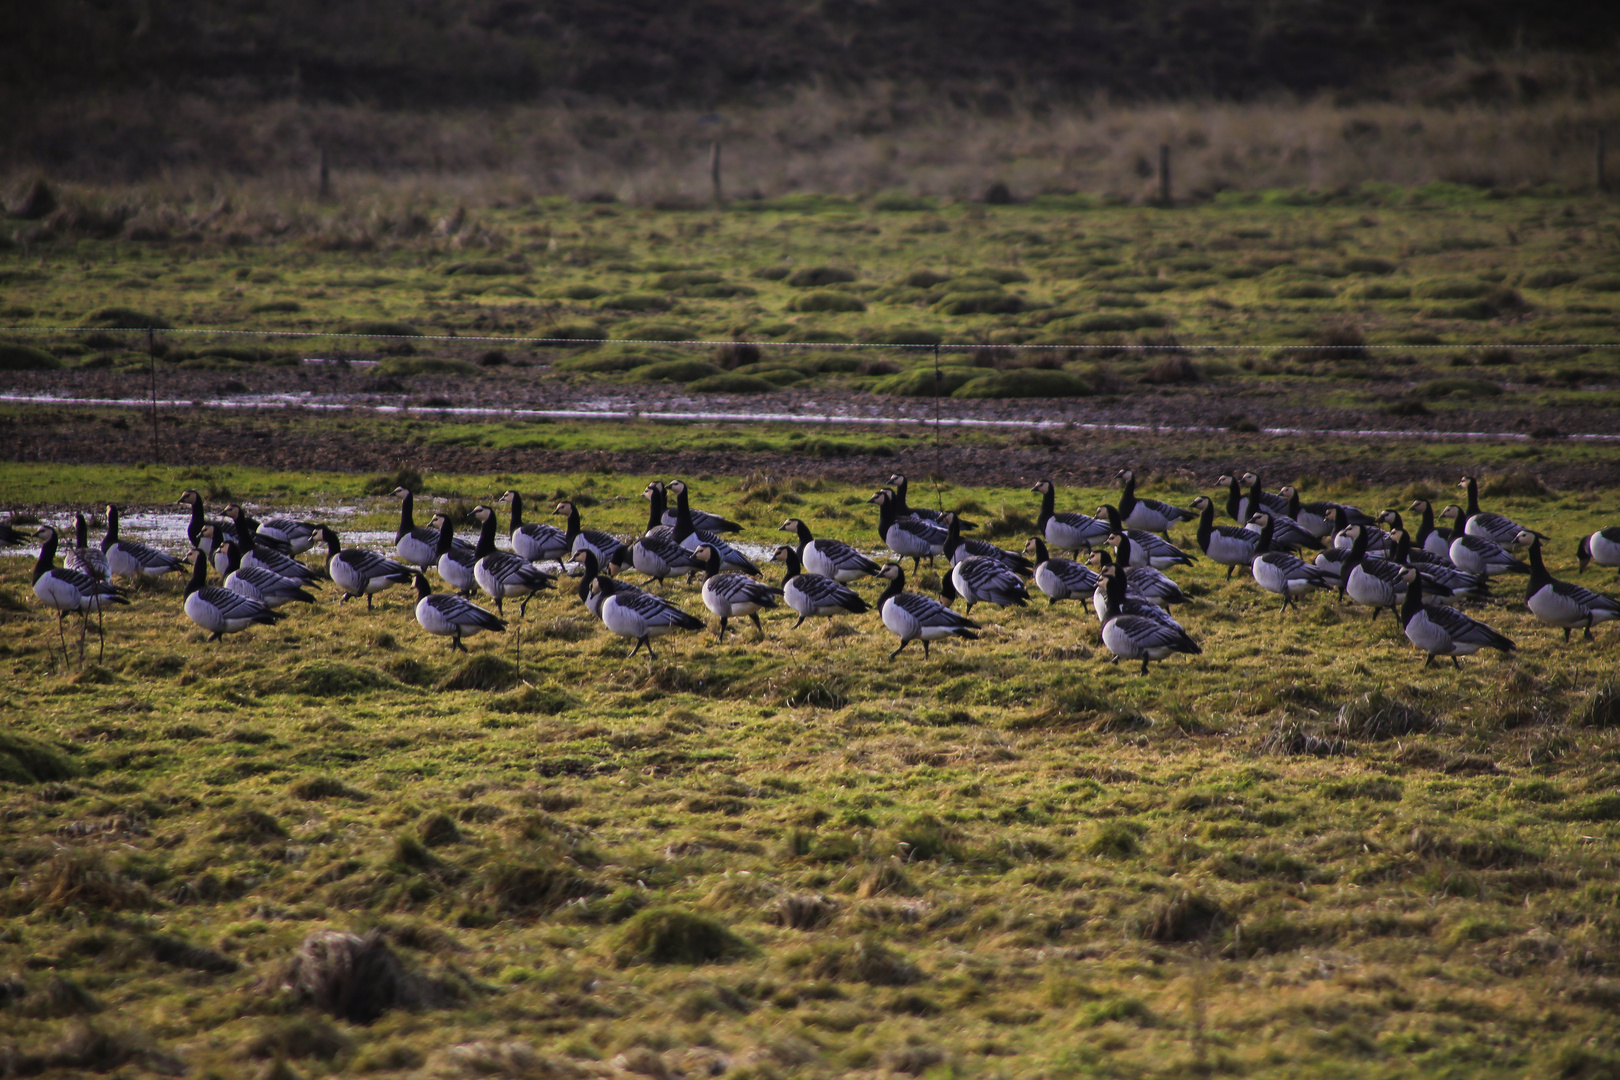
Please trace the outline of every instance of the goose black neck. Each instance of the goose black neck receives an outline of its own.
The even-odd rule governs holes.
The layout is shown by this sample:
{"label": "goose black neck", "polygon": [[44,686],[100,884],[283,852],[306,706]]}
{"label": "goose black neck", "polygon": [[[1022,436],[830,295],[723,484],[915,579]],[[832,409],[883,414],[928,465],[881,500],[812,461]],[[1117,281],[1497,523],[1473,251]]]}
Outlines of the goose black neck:
{"label": "goose black neck", "polygon": [[1257,554],[1264,553],[1271,551],[1271,547],[1274,536],[1274,518],[1268,514],[1265,523],[1261,529],[1255,550]]}
{"label": "goose black neck", "polygon": [[1208,554],[1209,546],[1213,532],[1214,506],[1213,502],[1207,502],[1201,511],[1196,535],[1200,547]]}
{"label": "goose black neck", "polygon": [[1298,519],[1300,515],[1301,507],[1301,500],[1297,489],[1292,489],[1289,496],[1287,508],[1289,516]]}
{"label": "goose black neck", "polygon": [[796,519],[797,527],[795,531],[799,541],[796,557],[802,560],[803,553],[805,546],[813,540],[813,536],[807,524],[801,519]]}
{"label": "goose black neck", "polygon": [[396,543],[414,529],[414,494],[407,490],[402,500],[399,523],[396,533]]}
{"label": "goose black neck", "polygon": [[891,485],[894,491],[894,498],[897,514],[909,514],[910,510],[907,500],[908,481],[905,477],[897,475],[893,484]]}
{"label": "goose black neck", "polygon": [[1135,493],[1135,480],[1134,473],[1127,471],[1118,505],[1121,514],[1128,517],[1131,511],[1136,506],[1137,500]]}
{"label": "goose black neck", "polygon": [[1530,567],[1530,577],[1527,587],[1527,598],[1543,587],[1551,583],[1553,579],[1544,564],[1539,537],[1533,539],[1529,546],[1528,555]]}
{"label": "goose black neck", "polygon": [[1249,503],[1248,510],[1251,515],[1262,510],[1262,498],[1263,490],[1261,480],[1257,474],[1251,485],[1247,496]]}
{"label": "goose black neck", "polygon": [[1478,499],[1477,484],[1473,477],[1464,477],[1464,484],[1466,499],[1466,508],[1469,516],[1474,516],[1480,513]]}
{"label": "goose black neck", "polygon": [[953,557],[955,552],[961,545],[959,521],[953,513],[947,519],[947,535],[943,547],[943,551],[948,559]]}
{"label": "goose black neck", "polygon": [[591,582],[599,577],[600,565],[594,553],[587,551],[581,561],[584,568],[584,572],[578,590],[579,599],[583,602],[588,600]]}
{"label": "goose black neck", "polygon": [[[435,554],[442,557],[451,550],[453,539],[453,529],[448,518],[444,516],[441,520],[442,523],[438,531],[438,537],[435,548]],[[493,514],[489,520],[493,521]]]}
{"label": "goose black neck", "polygon": [[785,572],[783,581],[784,585],[801,574],[802,570],[802,562],[798,551],[789,546],[784,546],[785,556],[783,560],[785,565]]}
{"label": "goose black neck", "polygon": [[1460,508],[1456,518],[1453,535],[1458,536],[1466,535],[1466,524],[1469,519],[1477,513],[1477,507],[1472,508],[1465,506]]}
{"label": "goose black neck", "polygon": [[566,520],[566,539],[571,544],[581,534],[580,515],[576,505],[568,503],[569,509]]}
{"label": "goose black neck", "polygon": [[246,549],[250,550],[256,545],[256,531],[257,523],[248,517],[244,508],[237,506],[233,519],[235,531],[238,542]]}
{"label": "goose black neck", "polygon": [[721,572],[722,562],[721,554],[717,548],[710,546],[708,558],[705,563],[705,580],[712,579]]}
{"label": "goose black neck", "polygon": [[1104,601],[1103,622],[1106,623],[1120,615],[1126,589],[1126,582],[1123,564],[1116,567],[1112,573],[1105,575],[1106,581],[1104,592]]}
{"label": "goose black neck", "polygon": [[1122,521],[1119,509],[1109,504],[1105,504],[1098,507],[1099,513],[1106,517],[1112,530],[1123,533]]}
{"label": "goose black neck", "polygon": [[878,504],[879,512],[879,537],[886,539],[888,531],[895,524],[896,514],[891,498],[879,498]]}
{"label": "goose black neck", "polygon": [[1228,492],[1226,506],[1227,515],[1235,520],[1239,519],[1240,499],[1240,490],[1238,480],[1228,476]]}
{"label": "goose black neck", "polygon": [[1037,565],[1045,563],[1049,560],[1049,553],[1043,539],[1039,537],[1032,538],[1035,558]]}
{"label": "goose black neck", "polygon": [[693,534],[696,530],[691,515],[686,487],[683,485],[676,489],[676,516],[675,537],[678,542]]}
{"label": "goose black neck", "polygon": [[82,513],[77,513],[75,523],[75,546],[81,549],[87,547],[87,523]]}
{"label": "goose black neck", "polygon": [[58,543],[54,529],[42,544],[33,572],[32,581],[37,583],[44,574],[54,569],[54,562],[57,551]]}
{"label": "goose black neck", "polygon": [[198,498],[191,503],[190,519],[187,528],[188,541],[195,547],[198,539],[205,525],[205,518],[202,500]]}
{"label": "goose black neck", "polygon": [[424,575],[417,571],[413,576],[414,583],[418,599],[424,599],[432,594],[432,589]]}
{"label": "goose black neck", "polygon": [[119,536],[118,530],[119,526],[119,512],[117,507],[109,505],[107,509],[107,516],[108,522],[106,536],[103,543],[103,548],[118,542]]}
{"label": "goose black neck", "polygon": [[478,559],[496,552],[495,542],[496,515],[490,510],[484,514],[481,526],[480,537],[474,554]]}
{"label": "goose black neck", "polygon": [[1423,590],[1421,574],[1415,574],[1407,589],[1400,613],[1403,626],[1408,625],[1422,608],[1422,600]]}
{"label": "goose black neck", "polygon": [[1434,531],[1434,522],[1432,505],[1425,500],[1422,504],[1420,523],[1415,538],[1417,543],[1421,545],[1425,543],[1429,534]]}
{"label": "goose black neck", "polygon": [[193,570],[184,594],[186,598],[203,588],[206,580],[207,566],[207,560],[199,555],[193,555]]}
{"label": "goose black neck", "polygon": [[1393,561],[1404,566],[1410,556],[1412,544],[1410,535],[1403,529],[1397,527],[1390,534],[1396,541],[1392,556]]}
{"label": "goose black neck", "polygon": [[905,583],[904,572],[897,567],[895,575],[879,598],[879,604],[886,600],[896,597],[903,591]]}
{"label": "goose black neck", "polygon": [[1132,542],[1127,534],[1120,532],[1120,543],[1117,545],[1115,558],[1118,565],[1123,568],[1130,565],[1132,550]]}
{"label": "goose black neck", "polygon": [[1042,492],[1041,506],[1036,527],[1044,532],[1047,523],[1055,514],[1055,487],[1048,484]]}
{"label": "goose black neck", "polygon": [[229,542],[222,546],[226,557],[227,567],[226,574],[233,573],[240,569],[241,561],[241,548],[236,542]]}
{"label": "goose black neck", "polygon": [[340,538],[329,526],[322,526],[320,532],[322,541],[328,547],[328,564],[342,552]]}
{"label": "goose black neck", "polygon": [[649,512],[648,522],[646,531],[650,532],[662,525],[662,520],[667,507],[667,499],[660,487],[651,487],[648,492]]}
{"label": "goose black neck", "polygon": [[511,493],[510,528],[510,532],[516,533],[522,528],[522,499],[520,494],[514,489]]}
{"label": "goose black neck", "polygon": [[1364,560],[1368,545],[1368,535],[1366,530],[1363,526],[1358,531],[1347,554],[1342,563],[1342,576],[1347,577],[1351,569],[1358,565]]}

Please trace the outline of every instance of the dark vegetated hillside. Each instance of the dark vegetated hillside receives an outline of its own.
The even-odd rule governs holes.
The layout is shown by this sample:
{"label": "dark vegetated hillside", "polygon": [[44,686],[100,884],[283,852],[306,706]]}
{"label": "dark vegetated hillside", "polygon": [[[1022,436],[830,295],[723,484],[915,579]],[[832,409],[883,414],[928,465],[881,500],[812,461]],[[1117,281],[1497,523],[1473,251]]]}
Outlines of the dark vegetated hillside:
{"label": "dark vegetated hillside", "polygon": [[[528,100],[543,92],[568,92],[652,103],[722,103],[769,89],[813,81],[841,87],[888,79],[939,86],[1034,88],[1060,93],[1101,90],[1132,99],[1194,94],[1242,98],[1279,90],[1306,93],[1337,87],[1376,92],[1381,73],[1470,50],[1613,48],[1620,9],[1601,4],[1525,5],[1498,0],[1414,5],[1385,0],[1330,0],[1281,6],[1245,0],[1165,0],[1161,2],[1034,0],[1014,7],[975,0],[791,3],[780,0],[602,0],[590,4],[560,0],[428,0],[404,6],[368,0],[292,0],[272,5],[236,0],[180,0],[162,5],[82,0],[38,6],[0,39],[0,84],[13,99],[40,99],[129,86],[247,100],[284,97],[414,108],[461,106]],[[983,88],[974,104],[994,109],[1002,99]]]}

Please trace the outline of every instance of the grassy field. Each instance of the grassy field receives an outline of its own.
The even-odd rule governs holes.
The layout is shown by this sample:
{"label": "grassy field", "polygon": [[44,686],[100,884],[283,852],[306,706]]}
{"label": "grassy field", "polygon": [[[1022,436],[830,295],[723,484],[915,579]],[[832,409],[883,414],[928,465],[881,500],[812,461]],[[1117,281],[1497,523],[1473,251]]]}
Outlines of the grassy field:
{"label": "grassy field", "polygon": [[[537,600],[518,634],[478,639],[463,661],[418,629],[403,590],[384,594],[375,612],[325,596],[280,624],[209,645],[181,613],[178,584],[142,586],[128,609],[108,615],[105,662],[62,665],[53,624],[29,595],[27,559],[0,559],[0,915],[1,1062],[19,1075],[50,1068],[202,1075],[665,1076],[1608,1076],[1620,1068],[1612,1018],[1620,993],[1620,924],[1611,858],[1616,834],[1616,630],[1575,645],[1530,618],[1511,580],[1481,616],[1517,640],[1519,651],[1426,670],[1393,623],[1319,595],[1284,617],[1251,582],[1227,582],[1206,562],[1177,576],[1193,599],[1181,615],[1205,653],[1156,666],[1146,678],[1110,664],[1085,606],[978,609],[983,637],[887,662],[894,640],[871,615],[792,631],[779,613],[717,646],[710,631],[663,639],[657,661],[631,660],[569,592]],[[58,521],[62,507],[118,499],[164,505],[186,486],[273,505],[358,507],[348,527],[387,527],[397,510],[364,475],[5,463],[0,488]],[[872,544],[870,485],[784,477],[692,477],[695,504],[728,514],[759,544],[789,515],[832,537]],[[322,929],[376,931],[398,963],[367,985],[406,1004],[367,1024],[324,1015],[285,986],[301,942]],[[417,516],[523,489],[539,518],[549,497],[575,497],[588,525],[630,532],[644,522],[643,477],[592,475],[429,475]],[[1612,521],[1616,488],[1486,494],[1487,505],[1549,533],[1553,572],[1572,578],[1574,538]],[[937,496],[1018,547],[1037,506],[1024,490],[945,485]],[[1448,491],[1456,462],[1436,459],[1432,483],[1336,492],[1370,510]],[[1116,492],[1063,488],[1061,504],[1087,510]],[[1163,481],[1150,493],[1186,503],[1203,485]],[[696,588],[671,582],[664,592],[699,613]]]}
{"label": "grassy field", "polygon": [[[17,326],[204,326],[248,332],[232,339],[160,334],[170,365],[240,373],[302,356],[395,354],[380,374],[398,380],[437,373],[471,380],[502,365],[539,365],[567,380],[685,384],[698,391],[765,393],[788,386],[931,395],[934,381],[911,370],[928,352],[707,352],[673,345],[548,349],[484,342],[256,339],[256,331],[722,340],[1086,345],[1103,349],[1030,353],[946,351],[947,390],[963,398],[1103,394],[1126,384],[1313,377],[1318,395],[1398,383],[1424,408],[1500,397],[1504,387],[1574,391],[1614,382],[1620,363],[1611,339],[1620,273],[1620,215],[1608,200],[1433,186],[1227,194],[1198,205],[1159,211],[1069,195],[1002,207],[897,195],[862,201],[810,196],[732,203],[723,211],[672,210],[513,196],[467,207],[451,193],[380,189],[331,204],[210,191],[143,208],[130,190],[76,192],[55,225],[25,227],[0,259],[0,321]],[[70,366],[118,369],[144,363],[145,335],[27,336]],[[1178,344],[1271,346],[1166,365],[1151,347]],[[1031,378],[1030,366],[1062,372]]]}

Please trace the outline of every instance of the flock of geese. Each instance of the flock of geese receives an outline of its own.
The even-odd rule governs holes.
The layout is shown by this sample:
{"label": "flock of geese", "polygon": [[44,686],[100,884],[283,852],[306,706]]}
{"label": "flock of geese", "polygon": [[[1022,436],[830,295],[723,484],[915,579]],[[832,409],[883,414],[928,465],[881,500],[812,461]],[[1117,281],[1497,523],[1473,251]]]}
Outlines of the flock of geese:
{"label": "flock of geese", "polygon": [[[557,502],[553,513],[564,525],[525,521],[522,495],[509,489],[495,503],[508,506],[508,551],[497,547],[500,513],[484,504],[470,512],[480,531],[474,543],[458,536],[445,514],[417,526],[413,491],[397,488],[401,506],[392,555],[346,546],[328,525],[280,517],[258,522],[237,504],[210,520],[198,491],[183,492],[192,550],[182,558],[119,536],[119,506],[106,506],[106,536],[92,547],[83,513],[75,515],[71,545],[49,524],[33,533],[41,549],[32,575],[36,598],[58,614],[59,642],[67,656],[66,616],[80,613],[79,658],[82,663],[91,612],[104,650],[101,613],[131,600],[123,580],[186,574],[185,615],[215,640],[281,618],[288,603],[311,603],[328,580],[346,600],[414,586],[421,629],[466,652],[464,637],[507,629],[504,601],[515,600],[522,618],[531,599],[557,582],[540,564],[571,566],[580,577],[576,595],[608,630],[653,655],[653,639],[706,624],[671,600],[623,579],[632,569],[660,587],[671,577],[702,578],[701,600],[717,618],[720,642],[732,621],[746,617],[763,634],[759,613],[785,606],[804,620],[878,611],[883,625],[900,640],[891,661],[911,643],[976,638],[975,605],[1025,606],[1032,586],[1050,602],[1090,598],[1112,659],[1148,663],[1202,650],[1170,609],[1188,598],[1168,573],[1204,557],[1234,573],[1245,568],[1259,588],[1280,597],[1283,613],[1309,592],[1327,589],[1378,614],[1387,607],[1430,663],[1491,648],[1511,652],[1515,643],[1455,605],[1490,599],[1493,577],[1526,575],[1525,605],[1535,617],[1569,635],[1620,615],[1620,601],[1550,575],[1542,558],[1543,534],[1479,507],[1476,480],[1462,478],[1463,500],[1439,512],[1452,526],[1439,528],[1429,501],[1410,504],[1414,530],[1395,508],[1371,516],[1355,505],[1302,501],[1293,487],[1267,492],[1254,472],[1219,477],[1217,497],[1198,496],[1186,507],[1137,495],[1134,473],[1122,469],[1120,498],[1090,514],[1056,511],[1056,487],[1048,480],[1032,487],[1041,503],[1036,526],[1020,553],[961,534],[976,527],[956,514],[909,506],[906,477],[895,474],[872,496],[880,541],[895,558],[882,564],[851,544],[815,536],[807,521],[791,517],[778,528],[794,540],[776,547],[772,560],[784,565],[779,586],[761,580],[762,570],[724,538],[742,526],[691,506],[684,481],[652,481],[641,494],[649,503],[647,527],[635,537],[584,528],[575,502]],[[1607,527],[1579,540],[1578,564],[1620,568],[1620,527]],[[938,597],[907,589],[903,564],[947,559]],[[1171,528],[1193,527],[1197,554],[1171,543]],[[874,602],[863,598],[851,585],[869,577],[885,586]],[[27,535],[3,523],[0,544],[22,544]],[[297,558],[319,545],[326,551],[318,565]],[[431,569],[452,591],[436,593],[425,572]],[[1218,500],[1235,524],[1215,524]],[[480,592],[494,601],[494,612],[472,600]]]}

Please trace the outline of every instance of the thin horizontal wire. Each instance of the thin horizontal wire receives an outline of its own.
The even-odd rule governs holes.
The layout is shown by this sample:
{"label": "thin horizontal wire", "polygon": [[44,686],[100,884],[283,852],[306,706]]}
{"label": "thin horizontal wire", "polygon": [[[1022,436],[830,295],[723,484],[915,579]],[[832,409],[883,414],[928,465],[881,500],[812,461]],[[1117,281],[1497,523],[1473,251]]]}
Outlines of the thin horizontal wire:
{"label": "thin horizontal wire", "polygon": [[305,331],[204,328],[155,329],[143,327],[0,327],[0,333],[144,333],[263,337],[464,342],[495,342],[566,346],[601,345],[605,344],[704,347],[749,345],[760,348],[809,349],[891,349],[973,351],[983,349],[1035,351],[1099,350],[1154,351],[1254,351],[1307,348],[1317,351],[1431,351],[1467,348],[1500,348],[1522,350],[1579,350],[1620,348],[1620,343],[1596,343],[1484,342],[1430,345],[1377,344],[1349,345],[1316,344],[1307,342],[1230,344],[1205,343],[1127,344],[1091,343],[1053,344],[932,344],[885,342],[781,342],[740,340],[595,339],[481,335],[374,334],[349,331]]}

